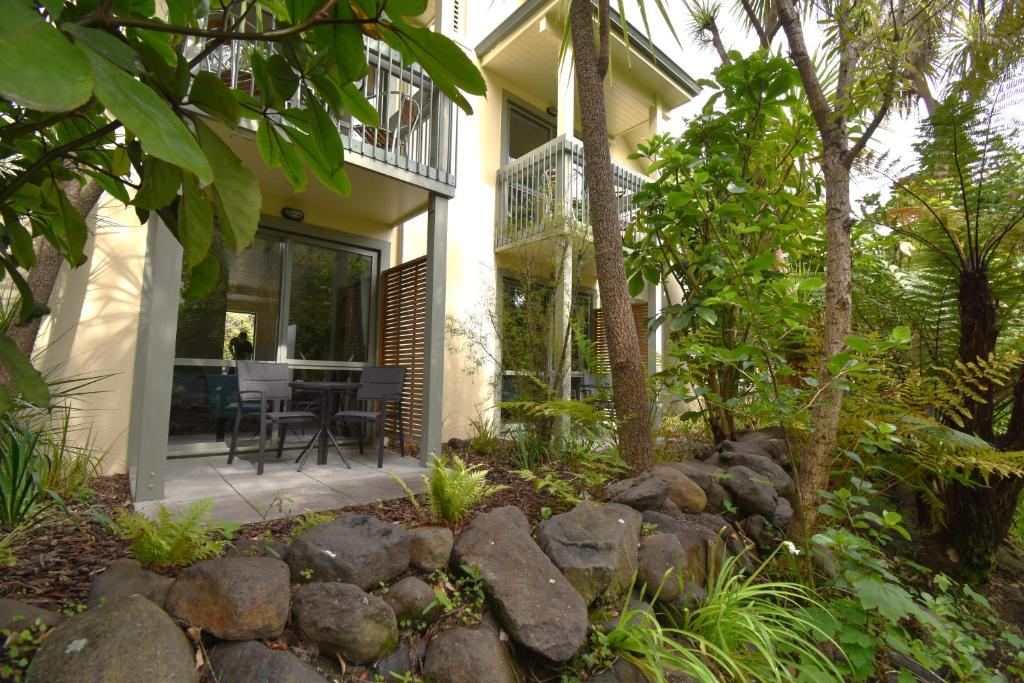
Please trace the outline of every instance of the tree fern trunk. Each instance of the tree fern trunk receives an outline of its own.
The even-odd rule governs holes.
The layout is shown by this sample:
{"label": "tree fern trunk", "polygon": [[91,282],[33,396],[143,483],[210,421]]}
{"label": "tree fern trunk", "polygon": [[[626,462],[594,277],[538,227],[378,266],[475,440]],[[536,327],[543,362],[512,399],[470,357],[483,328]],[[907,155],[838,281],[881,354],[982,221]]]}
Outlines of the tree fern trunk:
{"label": "tree fern trunk", "polygon": [[[988,357],[995,350],[998,333],[996,320],[997,309],[987,271],[973,269],[962,271],[960,276],[958,300],[961,333],[958,353],[960,361],[966,364]],[[982,395],[980,401],[969,400],[965,406],[971,415],[964,430],[992,443],[994,439],[992,394],[992,388],[977,392]]]}

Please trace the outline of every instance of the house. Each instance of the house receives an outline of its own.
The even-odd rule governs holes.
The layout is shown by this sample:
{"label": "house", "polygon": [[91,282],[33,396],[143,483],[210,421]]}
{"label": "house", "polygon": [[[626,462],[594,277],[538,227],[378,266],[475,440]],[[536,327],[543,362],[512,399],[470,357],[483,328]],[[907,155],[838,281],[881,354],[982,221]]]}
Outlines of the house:
{"label": "house", "polygon": [[[132,470],[136,500],[163,499],[165,472],[170,459],[226,452],[225,433],[230,410],[223,397],[233,373],[230,340],[245,329],[256,360],[288,362],[296,379],[354,379],[364,365],[401,364],[411,369],[405,400],[408,433],[424,457],[439,450],[443,439],[467,434],[469,420],[501,399],[503,380],[495,369],[502,352],[500,330],[481,328],[475,342],[485,353],[477,363],[460,350],[457,327],[514,299],[527,263],[550,281],[544,293],[553,319],[551,349],[575,312],[591,318],[600,310],[593,259],[586,251],[586,198],[571,54],[559,60],[564,21],[558,0],[471,4],[462,0],[432,0],[421,20],[453,38],[477,61],[488,84],[487,98],[474,98],[472,117],[457,110],[418,67],[405,64],[379,40],[365,39],[371,69],[361,88],[381,112],[382,125],[374,129],[353,120],[339,120],[352,192],[344,199],[311,180],[305,193],[296,194],[281,171],[264,166],[251,130],[223,131],[223,137],[259,178],[263,195],[261,227],[251,248],[237,255],[216,241],[222,273],[214,293],[198,301],[182,300],[182,249],[156,217],[141,225],[133,210],[105,197],[97,212],[85,266],[61,273],[37,347],[39,364],[56,376],[103,376],[79,405],[92,422],[92,439],[109,448],[103,464],[106,472]],[[632,26],[626,42],[617,16],[607,91],[609,138],[623,217],[629,217],[631,195],[643,184],[642,163],[627,158],[638,142],[661,129],[669,112],[697,94],[696,82]],[[235,88],[253,89],[244,45],[230,45],[213,52],[203,64]],[[558,379],[567,397],[585,381],[582,367]],[[653,293],[637,310],[656,313],[661,298]],[[662,343],[655,334],[648,341],[652,365]],[[549,352],[546,370],[561,360]]]}

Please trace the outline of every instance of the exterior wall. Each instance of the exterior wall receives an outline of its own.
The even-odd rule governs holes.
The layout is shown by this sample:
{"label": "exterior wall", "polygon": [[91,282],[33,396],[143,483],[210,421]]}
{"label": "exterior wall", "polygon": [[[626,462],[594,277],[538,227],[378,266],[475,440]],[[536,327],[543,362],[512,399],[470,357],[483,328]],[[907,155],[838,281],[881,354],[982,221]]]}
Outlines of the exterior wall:
{"label": "exterior wall", "polygon": [[104,377],[84,391],[91,392],[74,400],[76,422],[84,428],[79,434],[84,438],[90,433],[84,429],[91,423],[91,436],[96,447],[107,452],[102,465],[105,474],[127,471],[127,446],[143,272],[145,261],[147,226],[140,224],[133,209],[127,209],[105,195],[89,223],[92,233],[87,245],[88,261],[75,270],[63,266],[49,303],[52,313],[44,319],[36,345],[38,366],[51,378]]}

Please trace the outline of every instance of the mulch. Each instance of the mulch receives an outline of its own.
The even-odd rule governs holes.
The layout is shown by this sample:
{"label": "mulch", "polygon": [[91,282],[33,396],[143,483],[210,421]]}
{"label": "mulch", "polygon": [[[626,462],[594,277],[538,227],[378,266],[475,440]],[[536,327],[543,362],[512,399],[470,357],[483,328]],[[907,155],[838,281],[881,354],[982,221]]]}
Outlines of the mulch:
{"label": "mulch", "polygon": [[91,503],[72,503],[68,505],[68,515],[52,511],[41,525],[29,531],[13,548],[16,561],[14,566],[0,568],[0,598],[13,598],[41,607],[60,611],[85,602],[94,576],[116,560],[127,556],[126,543],[104,527],[99,516],[111,519],[122,509],[131,503],[128,475],[122,474],[95,478],[88,484],[94,491]]}

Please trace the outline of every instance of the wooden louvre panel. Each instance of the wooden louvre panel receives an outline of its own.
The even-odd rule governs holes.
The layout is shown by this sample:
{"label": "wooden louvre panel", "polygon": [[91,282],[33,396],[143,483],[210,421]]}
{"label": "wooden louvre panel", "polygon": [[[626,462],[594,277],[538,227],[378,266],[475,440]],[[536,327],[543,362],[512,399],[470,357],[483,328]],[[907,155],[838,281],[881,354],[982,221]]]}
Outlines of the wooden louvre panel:
{"label": "wooden louvre panel", "polygon": [[[608,372],[609,368],[608,363],[608,342],[604,323],[603,312],[601,308],[594,308],[592,319],[592,340],[594,344],[594,352],[601,366],[602,372]],[[632,302],[632,309],[637,331],[641,356],[646,362],[648,347],[647,332],[647,319],[648,307],[645,302]]]}
{"label": "wooden louvre panel", "polygon": [[[384,271],[381,276],[381,323],[380,366],[398,366],[407,368],[402,407],[405,438],[419,442],[422,433],[423,399],[426,360],[425,355],[425,343],[427,300],[427,260],[425,256]],[[385,434],[397,437],[398,433],[397,419],[392,417],[385,423]]]}

